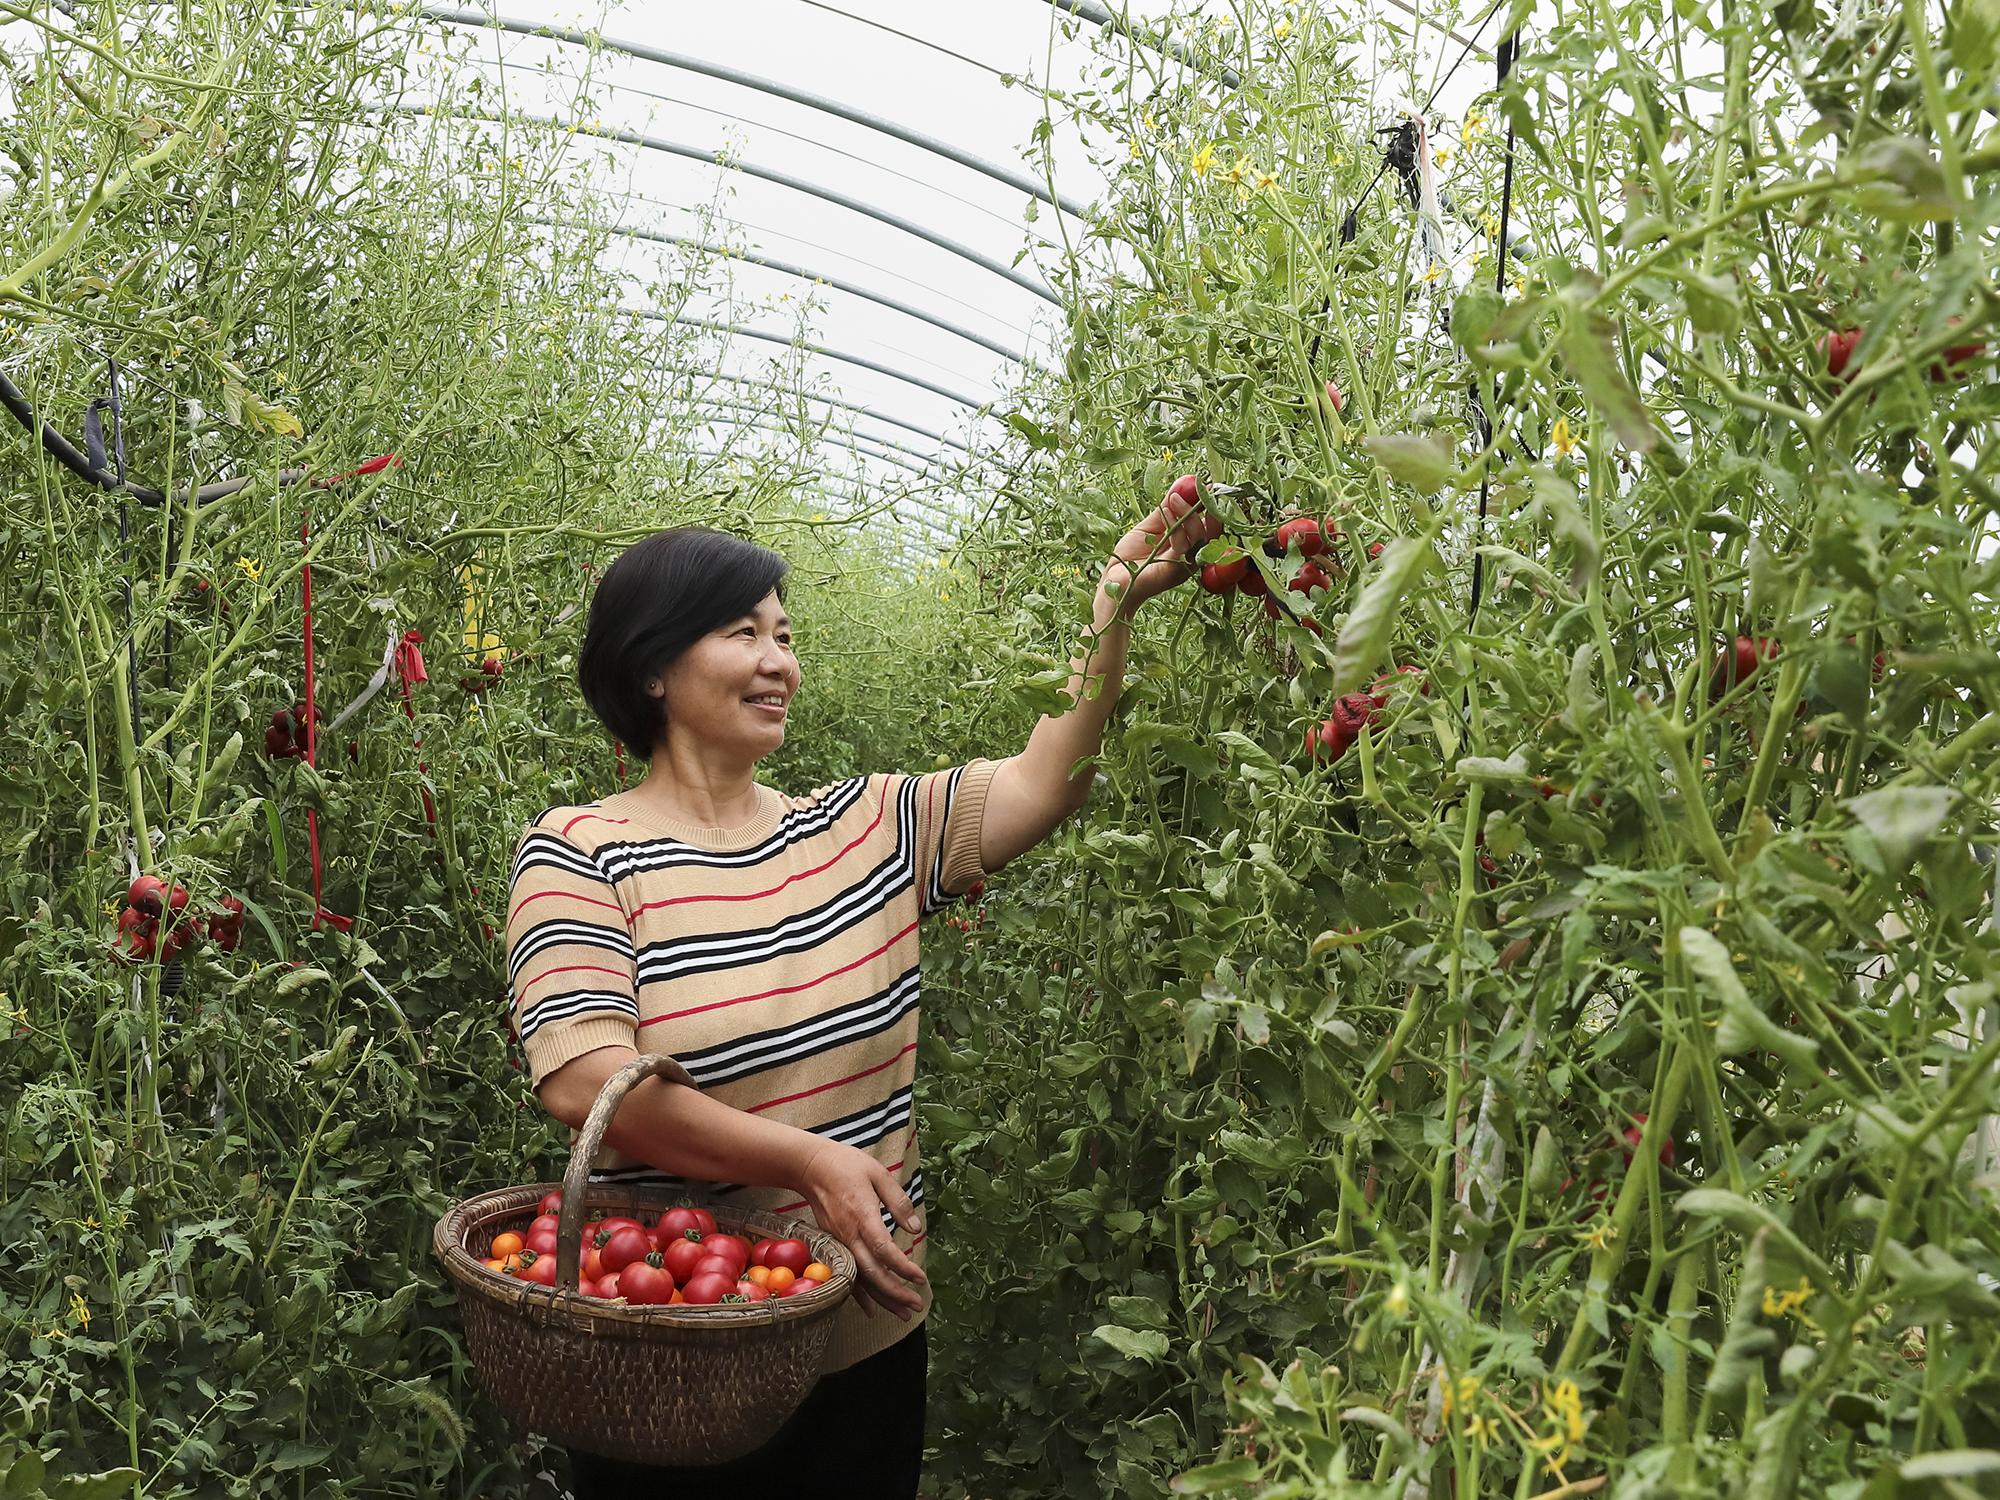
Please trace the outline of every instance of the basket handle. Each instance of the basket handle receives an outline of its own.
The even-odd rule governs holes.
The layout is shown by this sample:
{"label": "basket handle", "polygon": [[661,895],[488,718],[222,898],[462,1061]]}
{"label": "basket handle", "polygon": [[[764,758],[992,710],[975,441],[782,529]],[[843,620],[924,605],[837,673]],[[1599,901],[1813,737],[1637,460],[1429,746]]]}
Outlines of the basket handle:
{"label": "basket handle", "polygon": [[587,1117],[564,1174],[557,1230],[557,1287],[571,1293],[578,1291],[585,1198],[590,1169],[597,1157],[612,1118],[628,1092],[642,1080],[657,1076],[692,1087],[699,1086],[675,1058],[662,1054],[641,1054],[620,1068],[605,1082]]}

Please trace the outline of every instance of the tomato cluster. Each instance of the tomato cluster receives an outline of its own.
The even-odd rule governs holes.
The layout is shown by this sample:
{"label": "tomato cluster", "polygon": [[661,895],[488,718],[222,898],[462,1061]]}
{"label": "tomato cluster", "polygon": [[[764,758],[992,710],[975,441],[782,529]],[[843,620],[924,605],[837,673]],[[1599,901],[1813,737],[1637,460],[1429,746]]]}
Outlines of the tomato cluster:
{"label": "tomato cluster", "polygon": [[473,696],[481,696],[500,681],[504,672],[504,663],[499,657],[487,657],[481,661],[479,674],[460,677],[459,684],[461,691]]}
{"label": "tomato cluster", "polygon": [[187,911],[189,894],[185,887],[153,875],[139,875],[128,886],[125,906],[119,914],[114,952],[128,963],[145,963],[157,956],[169,962],[199,942],[204,930],[221,951],[233,953],[241,941],[245,912],[242,900],[226,896],[221,903],[222,910],[204,919]]}
{"label": "tomato cluster", "polygon": [[[578,1290],[584,1297],[640,1305],[735,1305],[806,1294],[833,1278],[831,1267],[814,1259],[806,1242],[795,1238],[750,1240],[720,1230],[713,1216],[701,1208],[677,1207],[663,1212],[651,1226],[629,1216],[591,1215],[584,1226]],[[482,1264],[491,1272],[552,1287],[556,1284],[556,1236],[561,1194],[553,1190],[542,1198],[537,1217],[524,1232],[506,1231],[495,1237]]]}
{"label": "tomato cluster", "polygon": [[1333,761],[1344,755],[1364,729],[1379,721],[1398,677],[1403,674],[1419,674],[1419,690],[1428,695],[1429,689],[1414,666],[1402,665],[1377,678],[1370,691],[1344,694],[1334,702],[1331,717],[1306,730],[1304,749],[1308,757]]}
{"label": "tomato cluster", "polygon": [[[308,710],[305,704],[299,702],[290,708],[274,711],[264,734],[264,747],[267,757],[276,760],[305,757],[307,749],[306,727]],[[310,712],[314,723],[322,722],[325,716],[315,707]]]}

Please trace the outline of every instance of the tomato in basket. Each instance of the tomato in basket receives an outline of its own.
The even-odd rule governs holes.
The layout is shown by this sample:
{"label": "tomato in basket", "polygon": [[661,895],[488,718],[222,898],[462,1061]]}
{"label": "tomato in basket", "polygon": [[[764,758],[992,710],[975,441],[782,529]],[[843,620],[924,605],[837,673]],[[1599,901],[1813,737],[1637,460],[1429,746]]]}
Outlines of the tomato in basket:
{"label": "tomato in basket", "polygon": [[726,1233],[704,1235],[702,1243],[705,1250],[712,1256],[733,1260],[735,1274],[739,1276],[750,1260],[751,1247],[748,1241],[737,1235]]}
{"label": "tomato in basket", "polygon": [[708,1257],[701,1240],[680,1238],[664,1243],[661,1248],[665,1268],[678,1286],[684,1288],[700,1262]]}
{"label": "tomato in basket", "polygon": [[804,1241],[794,1238],[788,1238],[766,1242],[764,1259],[761,1263],[775,1269],[784,1268],[795,1276],[803,1272],[813,1259],[809,1248]]}
{"label": "tomato in basket", "polygon": [[732,1258],[726,1256],[706,1255],[694,1265],[690,1280],[711,1274],[724,1276],[733,1283],[739,1279],[742,1268],[738,1267]]}
{"label": "tomato in basket", "polygon": [[736,1292],[735,1279],[719,1272],[695,1276],[679,1289],[689,1305],[713,1305]]}
{"label": "tomato in basket", "polygon": [[699,1235],[712,1232],[714,1227],[712,1219],[707,1230],[702,1229],[701,1218],[694,1209],[684,1207],[675,1207],[662,1214],[655,1228],[663,1249],[668,1241],[684,1238],[691,1231]]}
{"label": "tomato in basket", "polygon": [[644,1229],[634,1226],[623,1226],[616,1230],[598,1251],[601,1265],[607,1269],[617,1271],[644,1259],[655,1250]]}
{"label": "tomato in basket", "polygon": [[641,1305],[665,1305],[671,1303],[676,1283],[662,1265],[660,1252],[655,1251],[643,1258],[633,1262],[617,1274],[619,1293],[630,1303]]}

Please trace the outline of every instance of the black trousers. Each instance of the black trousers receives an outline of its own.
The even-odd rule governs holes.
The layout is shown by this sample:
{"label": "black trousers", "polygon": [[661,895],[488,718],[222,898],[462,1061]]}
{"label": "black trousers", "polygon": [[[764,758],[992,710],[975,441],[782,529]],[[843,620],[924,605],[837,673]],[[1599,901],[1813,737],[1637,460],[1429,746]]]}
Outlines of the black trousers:
{"label": "black trousers", "polygon": [[799,1409],[766,1445],[741,1458],[723,1464],[695,1467],[635,1465],[569,1449],[575,1500],[736,1500],[754,1493],[809,1493],[823,1500],[916,1500],[922,1462],[928,1363],[927,1334],[922,1324],[888,1349],[819,1380]]}

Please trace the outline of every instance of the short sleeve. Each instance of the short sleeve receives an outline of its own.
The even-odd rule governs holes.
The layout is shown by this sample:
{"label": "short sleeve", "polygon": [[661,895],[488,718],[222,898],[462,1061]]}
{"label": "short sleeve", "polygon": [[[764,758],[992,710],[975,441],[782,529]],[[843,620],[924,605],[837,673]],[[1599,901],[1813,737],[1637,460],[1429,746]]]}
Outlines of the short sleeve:
{"label": "short sleeve", "polygon": [[980,861],[980,838],[987,792],[998,762],[976,759],[964,765],[918,776],[887,777],[887,797],[898,819],[897,833],[910,858],[912,878],[920,897],[920,915],[928,915],[941,908],[986,874]]}
{"label": "short sleeve", "polygon": [[525,831],[513,864],[507,930],[508,970],[513,1023],[527,1056],[535,1086],[571,1059],[605,1046],[637,1047],[636,960],[628,917],[614,887],[592,858],[556,828],[538,823]]}

